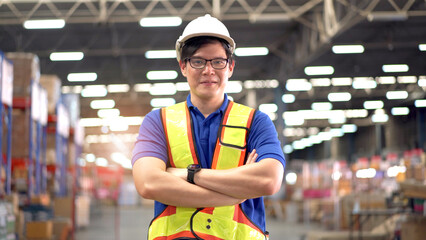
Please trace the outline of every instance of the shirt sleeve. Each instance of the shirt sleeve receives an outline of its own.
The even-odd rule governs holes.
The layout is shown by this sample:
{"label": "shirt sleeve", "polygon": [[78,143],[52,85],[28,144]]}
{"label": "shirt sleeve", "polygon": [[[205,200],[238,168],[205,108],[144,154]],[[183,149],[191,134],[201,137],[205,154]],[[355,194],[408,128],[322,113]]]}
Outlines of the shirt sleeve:
{"label": "shirt sleeve", "polygon": [[167,145],[161,120],[160,113],[159,109],[151,112],[146,115],[140,127],[138,135],[133,149],[132,160],[132,165],[139,159],[143,157],[155,157],[160,159],[167,163],[168,158],[167,153]]}
{"label": "shirt sleeve", "polygon": [[280,141],[279,141],[277,132],[275,127],[269,116],[264,113],[260,111],[257,111],[253,120],[252,126],[249,134],[248,143],[248,148],[250,152],[255,148],[258,155],[256,162],[266,158],[272,158],[280,161],[285,168],[286,163],[283,151],[282,150]]}

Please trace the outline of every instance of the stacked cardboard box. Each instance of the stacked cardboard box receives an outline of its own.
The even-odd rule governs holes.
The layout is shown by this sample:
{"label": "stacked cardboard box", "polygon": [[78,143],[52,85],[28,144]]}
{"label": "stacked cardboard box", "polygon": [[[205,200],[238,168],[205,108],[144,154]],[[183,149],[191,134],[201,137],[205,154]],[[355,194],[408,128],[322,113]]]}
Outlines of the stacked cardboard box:
{"label": "stacked cardboard box", "polygon": [[61,94],[61,82],[60,78],[56,75],[52,75],[42,74],[40,77],[40,83],[42,87],[46,89],[47,93],[48,103],[48,114],[54,115],[56,110],[56,106],[60,98]]}
{"label": "stacked cardboard box", "polygon": [[39,83],[40,77],[40,71],[39,58],[35,54],[30,53],[13,52],[15,53],[7,53],[5,56],[13,62],[14,69],[13,92],[13,97],[30,97],[31,80]]}

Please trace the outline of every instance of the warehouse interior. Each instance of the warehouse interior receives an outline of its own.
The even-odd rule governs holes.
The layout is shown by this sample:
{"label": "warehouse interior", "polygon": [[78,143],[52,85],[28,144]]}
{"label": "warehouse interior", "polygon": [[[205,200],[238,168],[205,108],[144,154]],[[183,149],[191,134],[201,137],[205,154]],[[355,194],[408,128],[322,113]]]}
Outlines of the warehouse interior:
{"label": "warehouse interior", "polygon": [[[1,147],[2,210],[0,216],[9,219],[6,225],[0,225],[0,239],[98,239],[102,231],[103,239],[138,239],[145,235],[152,215],[152,202],[137,196],[131,176],[131,153],[143,117],[153,109],[184,101],[190,91],[176,61],[175,43],[188,22],[208,13],[224,22],[236,43],[235,59],[236,67],[226,91],[233,100],[267,113],[274,123],[286,157],[285,181],[279,194],[265,197],[267,216],[275,230],[271,232],[271,239],[307,239],[311,240],[362,239],[422,239],[425,233],[426,215],[426,26],[426,0],[223,0],[77,0],[0,0],[0,13]],[[176,26],[146,26],[144,20],[167,16],[166,24],[177,20]],[[48,22],[42,22],[42,27],[31,27],[31,20],[58,20],[59,25],[46,30]],[[136,211],[146,219],[137,230],[129,227]],[[57,60],[55,53],[75,53],[77,58],[70,60]],[[96,104],[108,103],[107,108]],[[99,225],[106,224],[99,232]]]}

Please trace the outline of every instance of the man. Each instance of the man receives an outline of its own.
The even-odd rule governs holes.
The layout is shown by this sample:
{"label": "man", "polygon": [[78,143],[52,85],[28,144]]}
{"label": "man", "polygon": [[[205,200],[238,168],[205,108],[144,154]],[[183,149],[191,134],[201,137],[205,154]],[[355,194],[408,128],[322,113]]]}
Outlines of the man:
{"label": "man", "polygon": [[281,185],[285,162],[275,128],[267,115],[245,106],[230,101],[224,92],[228,79],[232,76],[235,65],[232,55],[235,48],[235,43],[224,24],[209,15],[205,15],[190,22],[176,43],[177,59],[182,73],[186,78],[190,87],[190,93],[185,102],[150,112],[143,121],[133,152],[133,176],[136,188],[142,197],[155,200],[155,216],[149,228],[148,239],[268,239],[268,234],[265,228],[265,216],[262,196],[271,195],[278,191]]}

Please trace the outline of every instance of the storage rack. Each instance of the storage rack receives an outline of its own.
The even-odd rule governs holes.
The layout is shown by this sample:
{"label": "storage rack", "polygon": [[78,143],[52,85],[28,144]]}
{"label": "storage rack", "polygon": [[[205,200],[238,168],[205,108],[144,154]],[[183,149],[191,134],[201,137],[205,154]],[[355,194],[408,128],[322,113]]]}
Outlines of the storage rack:
{"label": "storage rack", "polygon": [[[5,179],[5,189],[6,195],[11,195],[11,150],[12,120],[12,106],[13,84],[13,64],[9,60],[5,58],[4,54],[0,50],[0,83],[1,87],[0,94],[1,103],[0,106],[0,154],[1,158],[0,167],[4,165],[6,174]],[[4,163],[3,142],[3,122],[6,122],[7,129],[6,140],[6,152],[5,157],[6,163]]]}

